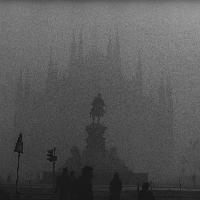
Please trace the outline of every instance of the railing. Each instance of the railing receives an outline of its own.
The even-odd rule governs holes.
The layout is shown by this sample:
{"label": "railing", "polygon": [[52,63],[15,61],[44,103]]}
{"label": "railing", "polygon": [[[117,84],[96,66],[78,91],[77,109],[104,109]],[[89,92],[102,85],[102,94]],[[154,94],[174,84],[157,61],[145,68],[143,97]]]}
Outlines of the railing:
{"label": "railing", "polygon": [[[196,189],[184,189],[180,191],[179,188],[153,188],[153,192],[155,196],[156,200],[166,200],[170,199],[175,200],[195,200],[200,199],[200,190]],[[20,185],[19,190],[20,193],[21,191],[21,196],[20,200],[30,199],[41,200],[52,200],[56,199],[56,195],[53,190],[51,185],[33,184],[35,185]],[[108,199],[109,197],[108,185],[98,185],[94,186],[94,200]],[[136,186],[128,185],[124,186],[123,185],[123,189],[121,197],[122,200],[136,200],[137,198]],[[11,199],[16,199],[15,189],[15,185],[13,184],[10,185],[6,184],[2,184],[0,187],[1,188],[8,192]]]}

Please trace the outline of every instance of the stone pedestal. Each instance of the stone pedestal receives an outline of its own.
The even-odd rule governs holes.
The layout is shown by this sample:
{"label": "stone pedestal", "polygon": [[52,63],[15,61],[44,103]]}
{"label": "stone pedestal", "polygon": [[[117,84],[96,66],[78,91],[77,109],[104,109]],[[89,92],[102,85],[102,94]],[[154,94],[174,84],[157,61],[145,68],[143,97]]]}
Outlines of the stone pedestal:
{"label": "stone pedestal", "polygon": [[91,124],[85,128],[88,134],[87,141],[86,151],[93,152],[95,152],[95,154],[99,153],[101,154],[105,154],[105,140],[104,135],[106,129],[108,129],[104,126],[100,124]]}
{"label": "stone pedestal", "polygon": [[105,145],[105,139],[104,135],[106,129],[108,129],[104,126],[100,124],[98,124],[94,123],[96,124],[91,124],[86,127],[86,131],[88,135],[86,140],[87,144],[86,148],[84,152],[84,160],[85,164],[90,165],[96,168],[96,167],[100,167],[99,166],[102,161],[102,158],[104,158],[106,154]]}
{"label": "stone pedestal", "polygon": [[[126,165],[124,161],[119,158],[116,148],[112,148],[106,151],[105,145],[106,143],[104,135],[107,128],[103,125],[99,123],[92,123],[86,127],[87,138],[86,139],[86,147],[80,157],[78,153],[73,153],[71,157],[67,160],[66,165],[70,170],[74,170],[78,167],[80,169],[86,165],[93,167],[94,178],[93,179],[93,183],[97,185],[108,185],[110,182],[115,172],[118,172],[123,183],[124,184],[130,185],[134,184],[141,183],[148,180],[148,174],[144,173],[139,174],[131,172]],[[75,174],[80,174],[80,172],[78,173]]]}

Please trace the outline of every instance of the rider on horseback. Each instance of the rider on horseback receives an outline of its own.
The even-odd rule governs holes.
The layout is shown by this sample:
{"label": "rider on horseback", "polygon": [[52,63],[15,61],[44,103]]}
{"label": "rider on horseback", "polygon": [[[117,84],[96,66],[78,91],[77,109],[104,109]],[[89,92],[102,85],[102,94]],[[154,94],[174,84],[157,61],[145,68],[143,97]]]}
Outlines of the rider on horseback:
{"label": "rider on horseback", "polygon": [[100,93],[98,93],[98,94],[94,99],[92,103],[92,108],[90,114],[91,118],[92,116],[93,122],[94,124],[95,118],[96,117],[97,117],[97,121],[99,124],[100,120],[100,117],[104,117],[103,116],[105,112],[105,106],[106,106],[104,102]]}

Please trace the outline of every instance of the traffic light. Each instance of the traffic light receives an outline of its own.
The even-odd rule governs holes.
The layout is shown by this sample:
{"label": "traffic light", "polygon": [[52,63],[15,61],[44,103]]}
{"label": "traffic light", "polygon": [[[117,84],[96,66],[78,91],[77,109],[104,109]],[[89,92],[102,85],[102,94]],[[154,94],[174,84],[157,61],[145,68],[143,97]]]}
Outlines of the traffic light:
{"label": "traffic light", "polygon": [[55,167],[57,159],[57,156],[55,154],[56,150],[55,146],[54,148],[47,151],[47,160],[51,162],[52,164],[52,181],[54,188],[55,186]]}
{"label": "traffic light", "polygon": [[48,161],[53,162],[54,161],[54,157],[53,153],[54,153],[53,149],[51,149],[47,151],[47,160],[50,160]]}

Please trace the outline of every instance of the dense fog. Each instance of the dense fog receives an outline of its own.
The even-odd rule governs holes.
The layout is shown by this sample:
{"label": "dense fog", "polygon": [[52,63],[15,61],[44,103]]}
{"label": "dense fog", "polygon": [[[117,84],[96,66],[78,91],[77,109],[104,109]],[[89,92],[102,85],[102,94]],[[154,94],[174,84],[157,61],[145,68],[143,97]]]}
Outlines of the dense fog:
{"label": "dense fog", "polygon": [[48,2],[40,3],[36,1],[28,2],[18,2],[12,1],[8,3],[1,3],[0,10],[0,62],[1,90],[0,125],[1,175],[5,180],[9,173],[14,177],[17,163],[17,156],[13,151],[19,132],[23,132],[24,152],[21,158],[21,177],[33,177],[45,170],[52,169],[46,158],[46,151],[53,146],[57,147],[58,160],[57,167],[62,167],[70,153],[70,148],[76,144],[82,151],[85,146],[85,126],[91,122],[89,116],[92,99],[100,91],[107,106],[107,112],[101,121],[108,127],[106,134],[106,146],[111,147],[116,147],[119,154],[129,168],[135,172],[148,172],[154,182],[165,181],[167,177],[174,182],[178,182],[178,177],[185,177],[193,175],[199,175],[199,114],[199,84],[200,80],[199,61],[199,36],[200,32],[199,17],[199,3],[190,3],[126,2],[96,3],[88,2],[81,3],[65,2],[54,3]]}

